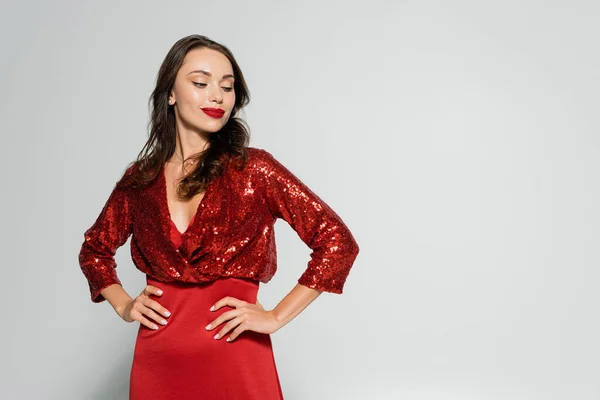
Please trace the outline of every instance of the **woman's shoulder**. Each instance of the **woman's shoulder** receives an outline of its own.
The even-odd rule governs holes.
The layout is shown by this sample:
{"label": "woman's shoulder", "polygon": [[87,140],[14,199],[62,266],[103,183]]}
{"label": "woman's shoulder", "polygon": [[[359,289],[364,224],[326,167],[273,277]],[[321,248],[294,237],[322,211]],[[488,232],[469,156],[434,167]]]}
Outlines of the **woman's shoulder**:
{"label": "woman's shoulder", "polygon": [[247,162],[245,168],[244,168],[247,173],[257,178],[264,178],[272,175],[272,171],[278,166],[278,162],[268,150],[258,147],[247,147]]}
{"label": "woman's shoulder", "polygon": [[128,163],[124,169],[124,171],[118,181],[116,182],[115,187],[116,188],[124,190],[131,187],[132,180],[132,176],[138,166],[137,161],[133,161]]}
{"label": "woman's shoulder", "polygon": [[247,150],[249,158],[259,158],[263,157],[270,152],[262,148],[256,147],[247,147],[246,151]]}
{"label": "woman's shoulder", "polygon": [[262,165],[262,166],[271,164],[275,159],[272,153],[267,150],[263,148],[255,147],[247,147],[248,156],[248,160],[252,163]]}

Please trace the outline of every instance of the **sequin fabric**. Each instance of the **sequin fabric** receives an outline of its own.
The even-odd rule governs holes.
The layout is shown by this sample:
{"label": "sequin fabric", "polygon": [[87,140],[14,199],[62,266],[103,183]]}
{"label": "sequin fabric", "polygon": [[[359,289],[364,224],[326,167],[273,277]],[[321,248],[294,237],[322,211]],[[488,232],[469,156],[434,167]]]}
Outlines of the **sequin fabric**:
{"label": "sequin fabric", "polygon": [[248,164],[241,171],[228,164],[224,173],[209,184],[192,221],[181,237],[181,244],[177,247],[170,239],[171,220],[167,204],[166,183],[163,169],[156,180],[143,190],[134,190],[123,184],[135,165],[128,169],[117,183],[96,220],[85,233],[79,256],[79,264],[88,282],[92,301],[98,303],[105,300],[100,291],[115,283],[121,284],[116,272],[115,253],[131,237],[131,256],[136,268],[157,280],[167,282],[206,282],[225,277],[247,278],[265,283],[271,280],[277,269],[277,256],[274,228],[277,219],[284,219],[312,251],[305,271],[298,279],[299,284],[322,291],[340,294],[359,251],[358,245],[351,232],[339,216],[295,175],[264,149],[248,147]]}

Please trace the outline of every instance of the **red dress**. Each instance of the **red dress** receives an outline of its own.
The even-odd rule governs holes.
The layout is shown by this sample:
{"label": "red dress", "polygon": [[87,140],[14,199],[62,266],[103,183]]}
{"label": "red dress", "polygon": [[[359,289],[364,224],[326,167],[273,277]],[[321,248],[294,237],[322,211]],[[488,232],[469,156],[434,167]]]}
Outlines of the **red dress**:
{"label": "red dress", "polygon": [[[158,281],[146,275],[147,283],[163,290],[163,296],[151,296],[171,312],[167,325],[158,324],[159,330],[153,330],[141,324],[137,336],[130,378],[129,400],[183,400],[242,399],[279,400],[283,397],[273,353],[270,335],[246,330],[231,343],[225,342],[231,331],[218,340],[212,338],[225,325],[223,324],[209,331],[204,328],[221,314],[233,308],[227,306],[213,312],[208,309],[217,301],[226,296],[231,296],[255,304],[260,283],[252,280],[228,277],[205,283],[165,282]],[[170,219],[171,240],[177,247],[182,242],[181,234]]]}

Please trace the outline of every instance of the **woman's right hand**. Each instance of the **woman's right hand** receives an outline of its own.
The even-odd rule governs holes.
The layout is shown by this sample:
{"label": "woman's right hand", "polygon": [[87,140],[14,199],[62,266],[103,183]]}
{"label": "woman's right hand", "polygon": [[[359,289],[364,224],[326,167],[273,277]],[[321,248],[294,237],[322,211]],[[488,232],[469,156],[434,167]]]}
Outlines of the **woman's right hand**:
{"label": "woman's right hand", "polygon": [[135,298],[127,302],[118,313],[124,321],[129,322],[137,321],[149,328],[155,330],[159,328],[154,322],[148,319],[148,317],[164,326],[168,322],[160,315],[170,316],[170,312],[156,301],[149,298],[150,294],[161,296],[163,291],[151,285],[147,285],[141,293]]}

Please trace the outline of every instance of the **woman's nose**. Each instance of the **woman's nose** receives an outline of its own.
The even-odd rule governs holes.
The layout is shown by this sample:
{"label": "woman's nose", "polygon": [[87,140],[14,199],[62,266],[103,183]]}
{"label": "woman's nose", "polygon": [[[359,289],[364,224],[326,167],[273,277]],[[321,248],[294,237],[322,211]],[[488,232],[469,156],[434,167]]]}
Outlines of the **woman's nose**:
{"label": "woman's nose", "polygon": [[212,101],[216,101],[220,103],[222,100],[222,96],[219,86],[218,88],[218,85],[216,89],[211,89],[210,96],[210,100]]}

